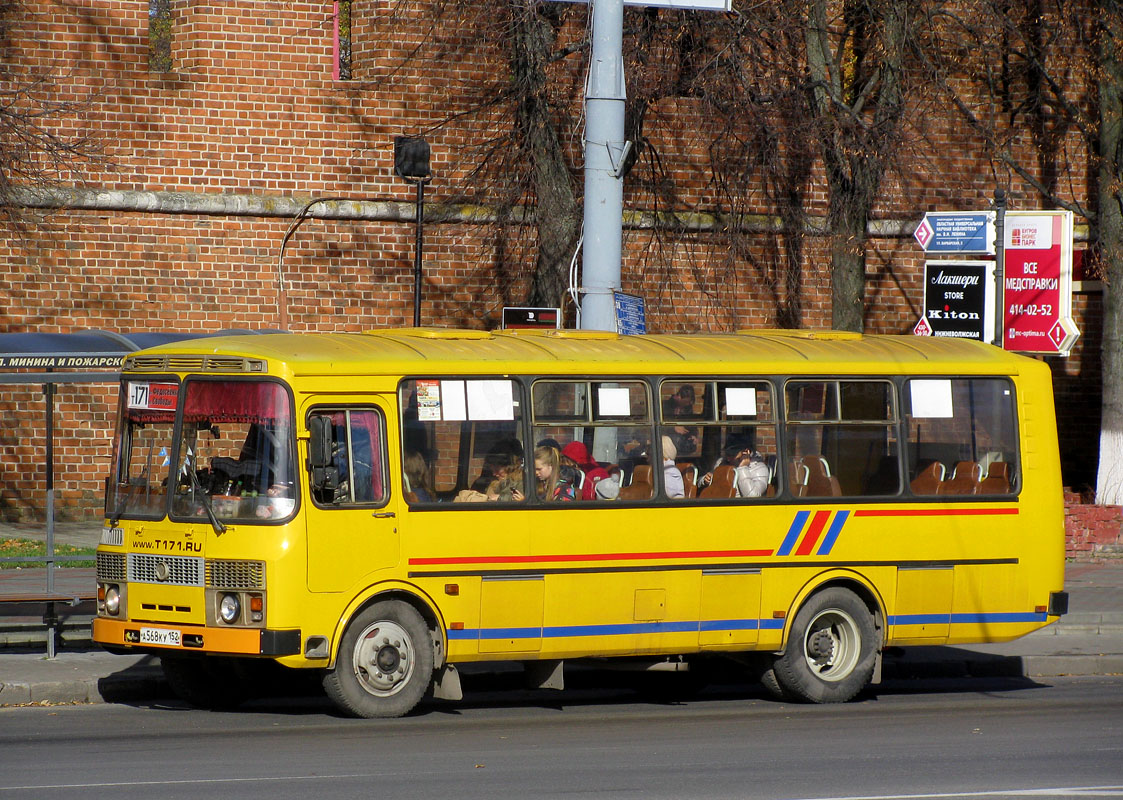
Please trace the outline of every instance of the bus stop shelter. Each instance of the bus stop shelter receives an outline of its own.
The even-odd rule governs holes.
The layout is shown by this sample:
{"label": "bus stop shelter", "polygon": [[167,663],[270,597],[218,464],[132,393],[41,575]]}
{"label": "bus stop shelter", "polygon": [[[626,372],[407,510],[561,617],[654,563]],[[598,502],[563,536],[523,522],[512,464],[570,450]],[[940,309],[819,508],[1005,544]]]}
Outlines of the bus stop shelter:
{"label": "bus stop shelter", "polygon": [[[0,385],[42,384],[45,401],[45,457],[43,467],[45,493],[46,557],[5,557],[0,560],[12,562],[31,561],[46,563],[45,599],[55,596],[54,570],[57,562],[89,557],[55,555],[54,437],[55,395],[59,384],[94,383],[117,383],[124,358],[136,351],[159,345],[192,339],[241,334],[275,333],[280,331],[226,330],[209,333],[161,331],[125,333],[102,330],[87,330],[73,333],[47,333],[33,332],[0,334]],[[55,631],[48,618],[53,617],[52,604],[45,618],[48,622],[48,657],[54,657]]]}

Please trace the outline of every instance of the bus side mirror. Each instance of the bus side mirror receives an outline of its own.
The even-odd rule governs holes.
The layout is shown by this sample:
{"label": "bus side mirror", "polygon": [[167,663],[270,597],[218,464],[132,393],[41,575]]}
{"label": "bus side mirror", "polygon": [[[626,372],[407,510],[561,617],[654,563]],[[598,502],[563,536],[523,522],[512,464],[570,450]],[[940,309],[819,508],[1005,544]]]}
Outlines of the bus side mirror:
{"label": "bus side mirror", "polygon": [[309,466],[314,469],[327,467],[332,465],[332,424],[330,418],[323,416],[314,416],[309,421],[310,438],[309,443]]}
{"label": "bus side mirror", "polygon": [[325,416],[317,416],[309,419],[309,466],[311,473],[311,489],[324,500],[333,502],[335,491],[339,485],[339,471],[334,465],[333,440],[333,426],[330,418]]}

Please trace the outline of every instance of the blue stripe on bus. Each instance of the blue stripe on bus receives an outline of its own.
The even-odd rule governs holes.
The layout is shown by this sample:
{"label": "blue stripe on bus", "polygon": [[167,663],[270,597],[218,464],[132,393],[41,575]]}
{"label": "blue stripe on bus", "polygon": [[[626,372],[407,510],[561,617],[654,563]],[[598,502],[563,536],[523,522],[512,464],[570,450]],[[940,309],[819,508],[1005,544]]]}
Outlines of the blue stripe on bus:
{"label": "blue stripe on bus", "polygon": [[536,627],[472,629],[447,630],[449,640],[477,640],[559,638],[567,638],[585,636],[603,636],[663,633],[706,632],[744,630],[771,630],[783,628],[784,620],[766,619],[731,619],[725,620],[630,623],[613,624]]}
{"label": "blue stripe on bus", "polygon": [[777,552],[777,556],[786,556],[790,554],[797,541],[810,514],[810,511],[803,510],[796,513],[791,526],[786,536]]}
{"label": "blue stripe on bus", "polygon": [[[611,636],[643,634],[736,631],[751,630],[783,630],[785,623],[784,619],[728,619],[696,621],[632,623],[562,626],[447,630],[449,640],[487,640],[510,639],[567,638],[587,636]],[[1045,613],[1032,612],[946,613],[892,615],[889,619],[889,625],[954,624],[981,624],[1043,622],[1048,619]]]}
{"label": "blue stripe on bus", "polygon": [[756,619],[750,619],[734,620],[705,620],[700,623],[699,630],[705,632],[743,630],[756,630],[760,628],[760,620]]}
{"label": "blue stripe on bus", "polygon": [[975,624],[998,623],[1043,622],[1047,619],[1046,613],[1032,612],[994,612],[988,613],[928,614],[919,614],[897,615],[888,617],[890,625],[934,624]]}
{"label": "blue stripe on bus", "polygon": [[823,556],[829,554],[835,543],[850,513],[848,510],[840,510],[835,513],[834,518],[829,528],[826,536],[821,543],[817,551],[817,555]]}

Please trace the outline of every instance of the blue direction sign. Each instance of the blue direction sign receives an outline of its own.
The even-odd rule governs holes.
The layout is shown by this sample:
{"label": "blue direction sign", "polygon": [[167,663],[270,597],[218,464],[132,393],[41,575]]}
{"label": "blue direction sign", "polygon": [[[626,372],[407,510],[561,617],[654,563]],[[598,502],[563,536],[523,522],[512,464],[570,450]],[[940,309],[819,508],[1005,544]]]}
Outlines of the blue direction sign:
{"label": "blue direction sign", "polygon": [[934,212],[926,213],[914,232],[914,237],[926,253],[980,253],[995,254],[995,211],[983,211],[981,212]]}
{"label": "blue direction sign", "polygon": [[646,334],[645,310],[644,301],[642,297],[625,294],[621,292],[614,292],[615,308],[617,323],[617,332],[621,334]]}

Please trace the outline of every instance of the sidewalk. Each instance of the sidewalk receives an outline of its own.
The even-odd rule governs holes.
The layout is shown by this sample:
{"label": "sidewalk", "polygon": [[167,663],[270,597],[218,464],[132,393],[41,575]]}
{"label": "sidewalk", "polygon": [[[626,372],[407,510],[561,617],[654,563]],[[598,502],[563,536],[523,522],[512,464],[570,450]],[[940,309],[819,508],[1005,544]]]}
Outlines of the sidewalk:
{"label": "sidewalk", "polygon": [[[1073,563],[1066,566],[1066,587],[1070,594],[1070,611],[1058,624],[1009,643],[936,647],[894,648],[885,654],[883,680],[980,677],[1036,677],[1123,674],[1123,560],[1101,564]],[[88,626],[80,613],[70,619],[76,641],[65,645],[54,660],[45,659],[45,648],[0,648],[0,705],[143,701],[171,696],[156,656],[117,656],[93,649],[83,649],[82,624],[86,625],[84,642],[88,642]],[[63,592],[69,584],[93,580],[92,570],[64,570],[55,581]]]}

